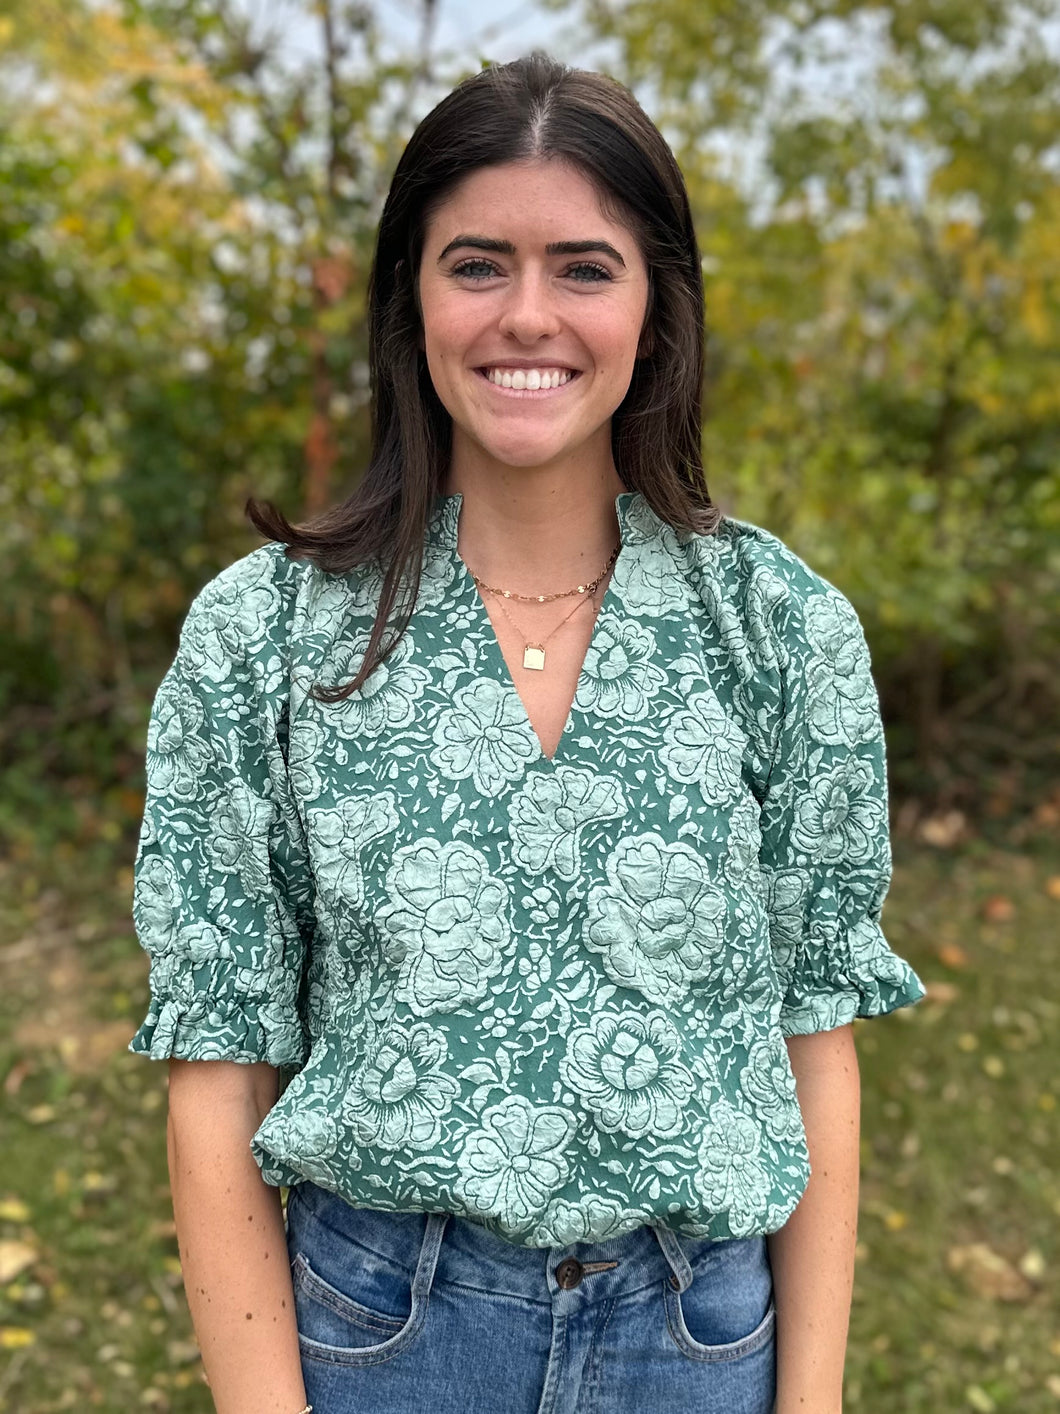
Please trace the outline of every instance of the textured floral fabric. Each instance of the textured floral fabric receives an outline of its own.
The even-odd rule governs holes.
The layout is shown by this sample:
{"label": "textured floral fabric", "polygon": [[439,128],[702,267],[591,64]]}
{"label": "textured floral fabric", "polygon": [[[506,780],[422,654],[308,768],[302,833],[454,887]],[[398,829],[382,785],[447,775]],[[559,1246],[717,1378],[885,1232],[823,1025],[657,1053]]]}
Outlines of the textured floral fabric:
{"label": "textured floral fabric", "polygon": [[483,603],[456,549],[461,496],[438,497],[425,550],[421,592],[408,634],[356,695],[330,706],[310,696],[312,684],[348,682],[364,655],[380,584],[373,567],[331,577],[266,545],[223,572],[196,598],[152,714],[148,743],[148,799],[136,873],[135,922],[152,964],[150,1010],[129,1049],[149,1056],[272,1062],[290,1079],[250,1143],[266,1181],[281,1186],[309,1179],[360,1207],[456,1213],[523,1247],[595,1242],[653,1223],[691,1237],[735,1238],[782,1227],[806,1187],[810,1162],[784,1036],[827,1030],[917,1001],[924,987],[884,940],[878,920],[890,873],[883,737],[865,641],[850,603],[769,533],[730,519],[711,537],[675,533],[635,491],[616,498],[623,544],[594,629],[570,715],[554,758],[545,757],[513,684]]}

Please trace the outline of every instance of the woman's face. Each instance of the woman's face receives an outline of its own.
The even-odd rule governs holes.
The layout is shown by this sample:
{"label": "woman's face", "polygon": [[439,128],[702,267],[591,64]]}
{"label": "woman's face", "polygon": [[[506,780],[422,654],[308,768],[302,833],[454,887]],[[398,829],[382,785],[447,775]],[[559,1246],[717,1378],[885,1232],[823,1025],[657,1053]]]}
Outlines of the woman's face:
{"label": "woman's face", "polygon": [[537,159],[479,169],[466,178],[434,213],[426,230],[419,282],[425,352],[434,388],[453,421],[453,461],[470,454],[512,467],[541,467],[576,458],[579,466],[610,465],[610,419],[628,391],[649,301],[647,267],[632,232],[604,214],[594,187],[578,169],[562,161]]}

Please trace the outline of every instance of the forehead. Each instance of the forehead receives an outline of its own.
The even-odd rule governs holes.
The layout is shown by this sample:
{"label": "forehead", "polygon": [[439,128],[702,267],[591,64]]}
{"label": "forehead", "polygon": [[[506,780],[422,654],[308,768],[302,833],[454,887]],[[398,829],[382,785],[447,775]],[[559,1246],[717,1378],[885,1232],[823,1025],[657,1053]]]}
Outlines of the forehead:
{"label": "forehead", "polygon": [[425,232],[427,246],[444,244],[459,232],[506,237],[518,245],[520,233],[524,243],[581,239],[605,235],[620,249],[636,246],[633,234],[617,215],[606,211],[596,187],[588,177],[570,162],[554,159],[535,159],[480,168],[466,176],[430,214]]}

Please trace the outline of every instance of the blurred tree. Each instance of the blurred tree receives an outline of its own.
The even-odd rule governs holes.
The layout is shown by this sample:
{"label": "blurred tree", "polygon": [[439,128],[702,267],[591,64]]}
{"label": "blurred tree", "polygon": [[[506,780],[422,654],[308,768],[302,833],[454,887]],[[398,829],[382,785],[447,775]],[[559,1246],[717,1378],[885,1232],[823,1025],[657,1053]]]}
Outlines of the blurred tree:
{"label": "blurred tree", "polygon": [[[984,772],[1022,761],[1029,777],[1049,770],[1060,706],[1056,617],[1058,497],[1058,73],[1045,0],[887,0],[751,0],[738,6],[714,0],[562,0],[586,22],[672,140],[688,178],[703,245],[710,325],[707,447],[712,487],[727,508],[776,530],[854,598],[867,624],[891,726],[893,776],[905,787],[975,801]],[[277,496],[291,513],[314,511],[357,477],[368,440],[363,302],[379,206],[399,149],[416,118],[474,59],[432,57],[433,0],[424,1],[397,58],[384,45],[372,6],[347,0],[289,0],[265,27],[233,0],[8,0],[0,26],[0,752],[7,756],[6,807],[14,812],[45,764],[95,785],[137,778],[145,709],[192,591],[254,541],[241,517],[247,493]],[[296,11],[317,40],[295,52],[288,39]]]}
{"label": "blurred tree", "polygon": [[583,15],[671,138],[689,179],[705,256],[711,371],[708,459],[712,485],[733,510],[780,532],[852,596],[867,623],[892,727],[895,773],[906,786],[959,793],[974,804],[986,766],[1021,760],[1033,775],[1056,770],[1060,685],[1056,607],[1060,582],[1060,273],[1055,236],[1060,214],[1060,14],[1049,0],[759,0],[733,5],[706,0],[585,0]]}
{"label": "blurred tree", "polygon": [[97,3],[79,0],[16,2],[0,24],[0,550],[5,568],[0,595],[0,744],[10,757],[122,778],[138,769],[145,705],[191,594],[207,576],[255,542],[241,515],[247,493],[279,496],[291,514],[317,509],[357,475],[368,438],[363,302],[378,209],[390,173],[430,75],[428,26],[405,61],[385,60],[372,10],[358,4],[316,3],[320,55],[291,58],[283,29],[255,28],[235,3]]}

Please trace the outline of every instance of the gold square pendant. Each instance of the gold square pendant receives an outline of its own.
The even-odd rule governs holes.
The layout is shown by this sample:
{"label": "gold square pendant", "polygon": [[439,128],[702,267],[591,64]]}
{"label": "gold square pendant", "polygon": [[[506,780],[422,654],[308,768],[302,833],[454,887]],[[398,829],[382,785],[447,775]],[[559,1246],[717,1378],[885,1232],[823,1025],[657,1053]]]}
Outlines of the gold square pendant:
{"label": "gold square pendant", "polygon": [[539,645],[527,644],[524,651],[523,666],[527,669],[543,670],[545,664],[545,652],[543,647]]}

